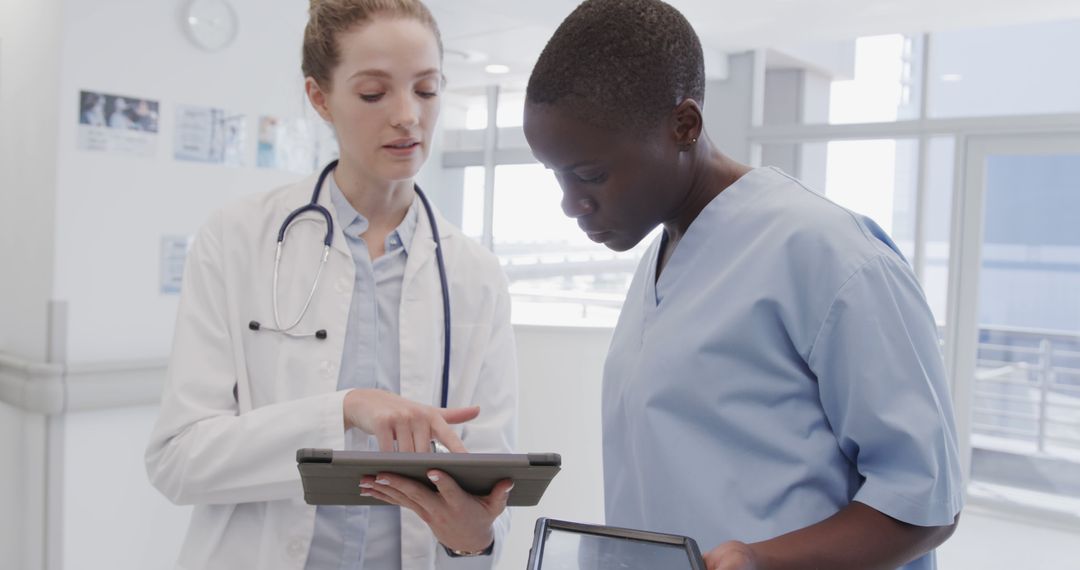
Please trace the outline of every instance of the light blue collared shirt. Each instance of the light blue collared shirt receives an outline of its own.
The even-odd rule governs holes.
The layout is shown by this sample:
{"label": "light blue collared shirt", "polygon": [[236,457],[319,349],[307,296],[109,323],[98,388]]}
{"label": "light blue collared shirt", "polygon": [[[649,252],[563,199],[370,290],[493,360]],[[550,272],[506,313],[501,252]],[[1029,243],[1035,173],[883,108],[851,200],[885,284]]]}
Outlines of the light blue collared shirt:
{"label": "light blue collared shirt", "polygon": [[[365,241],[360,236],[368,230],[369,222],[352,207],[336,184],[333,176],[328,176],[325,183],[356,266],[355,278],[337,390],[353,388],[375,388],[400,394],[399,312],[403,280],[408,252],[417,224],[418,199],[414,197],[413,202],[401,224],[386,237],[384,255],[372,261]],[[314,535],[305,570],[401,570],[400,507],[383,506],[365,507],[319,506],[317,510]],[[346,448],[356,450],[378,450],[375,438],[355,428],[346,433]]]}
{"label": "light blue collared shirt", "polygon": [[[641,262],[618,322],[604,372],[603,401],[604,474],[607,524],[689,535],[705,553],[728,540],[759,542],[820,522],[856,500],[909,524],[928,526],[950,525],[961,507],[962,485],[952,408],[934,320],[915,277],[889,237],[871,220],[843,209],[775,169],[755,169],[717,196],[693,222],[656,282],[657,239]],[[932,552],[904,567],[911,570],[935,568]]]}

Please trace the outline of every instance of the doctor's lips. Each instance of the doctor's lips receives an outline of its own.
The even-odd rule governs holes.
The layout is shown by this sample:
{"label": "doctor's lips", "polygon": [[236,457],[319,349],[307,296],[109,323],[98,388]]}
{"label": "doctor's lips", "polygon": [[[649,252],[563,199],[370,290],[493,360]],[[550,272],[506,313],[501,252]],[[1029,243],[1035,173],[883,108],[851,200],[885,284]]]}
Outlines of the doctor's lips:
{"label": "doctor's lips", "polygon": [[383,145],[382,147],[392,154],[398,156],[409,156],[422,145],[417,139],[409,138],[402,138]]}

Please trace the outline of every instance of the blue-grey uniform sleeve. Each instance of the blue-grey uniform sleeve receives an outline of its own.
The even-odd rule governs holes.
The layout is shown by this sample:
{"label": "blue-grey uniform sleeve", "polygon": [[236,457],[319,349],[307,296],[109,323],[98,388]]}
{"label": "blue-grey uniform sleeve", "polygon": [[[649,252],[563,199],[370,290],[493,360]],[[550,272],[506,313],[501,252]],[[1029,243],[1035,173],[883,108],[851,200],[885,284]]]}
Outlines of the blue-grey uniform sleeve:
{"label": "blue-grey uniform sleeve", "polygon": [[808,363],[818,379],[821,402],[842,452],[855,465],[863,480],[853,499],[901,521],[920,526],[941,526],[951,524],[962,505],[962,480],[951,400],[934,319],[913,273],[899,258],[883,254],[868,260],[844,284],[831,304],[809,354]]}

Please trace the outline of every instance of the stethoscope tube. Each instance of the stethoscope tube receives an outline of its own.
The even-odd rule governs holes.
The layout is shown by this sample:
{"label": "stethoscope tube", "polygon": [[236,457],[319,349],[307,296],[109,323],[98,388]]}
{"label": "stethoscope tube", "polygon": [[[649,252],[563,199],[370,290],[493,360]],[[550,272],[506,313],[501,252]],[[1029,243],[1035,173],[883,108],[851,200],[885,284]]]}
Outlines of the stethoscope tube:
{"label": "stethoscope tube", "polygon": [[[320,192],[326,178],[338,164],[338,160],[334,160],[326,166],[320,174],[309,203],[296,209],[287,216],[279,230],[277,239],[272,287],[272,298],[275,327],[268,327],[255,320],[249,321],[248,328],[253,331],[277,332],[293,338],[314,338],[324,341],[327,337],[327,331],[321,328],[312,333],[297,333],[292,331],[301,321],[306,314],[317,290],[324,267],[329,257],[333,236],[333,221],[329,211],[318,203]],[[283,244],[293,221],[309,221],[295,219],[306,212],[315,212],[322,216],[327,224],[322,257],[310,290],[302,308],[294,321],[288,327],[282,327],[278,306],[278,280]],[[441,405],[442,409],[448,406],[451,337],[451,320],[449,288],[439,229],[431,206],[426,196],[418,186],[414,185],[414,189],[424,207],[436,247],[435,253],[442,295],[444,329]]]}

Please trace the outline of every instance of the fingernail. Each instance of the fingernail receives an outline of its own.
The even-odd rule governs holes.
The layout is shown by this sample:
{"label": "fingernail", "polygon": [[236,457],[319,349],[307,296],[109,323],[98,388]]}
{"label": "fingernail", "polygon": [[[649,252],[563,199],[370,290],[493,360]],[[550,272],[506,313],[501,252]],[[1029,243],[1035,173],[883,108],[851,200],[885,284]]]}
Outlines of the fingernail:
{"label": "fingernail", "polygon": [[508,494],[513,490],[514,486],[513,483],[506,491],[505,493]]}
{"label": "fingernail", "polygon": [[370,489],[374,487],[371,484],[367,483],[362,483],[358,486],[361,488],[366,489]]}
{"label": "fingernail", "polygon": [[360,496],[365,497],[371,497],[372,495],[371,493],[367,492],[362,492],[361,491]]}
{"label": "fingernail", "polygon": [[380,485],[389,485],[390,481],[386,479],[378,479],[374,482]]}
{"label": "fingernail", "polygon": [[428,476],[429,480],[433,482],[437,482],[441,479],[440,478],[437,474],[433,473],[429,473]]}

